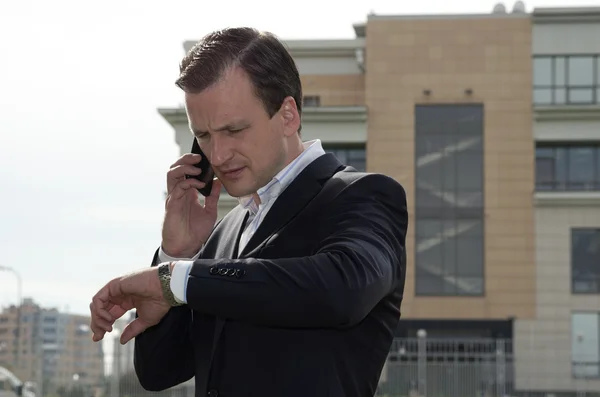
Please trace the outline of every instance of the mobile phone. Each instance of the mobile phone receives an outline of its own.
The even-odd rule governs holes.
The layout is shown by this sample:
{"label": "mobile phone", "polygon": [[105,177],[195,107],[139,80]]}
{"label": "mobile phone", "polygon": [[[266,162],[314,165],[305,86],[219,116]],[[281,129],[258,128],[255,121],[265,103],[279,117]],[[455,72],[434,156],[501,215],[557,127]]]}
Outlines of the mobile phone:
{"label": "mobile phone", "polygon": [[202,170],[199,175],[186,175],[186,178],[194,178],[204,183],[205,183],[205,187],[198,190],[202,195],[206,197],[210,195],[212,188],[214,175],[214,171],[210,163],[205,155],[202,151],[196,139],[194,137],[191,153],[198,154],[202,155],[201,161],[194,165]]}

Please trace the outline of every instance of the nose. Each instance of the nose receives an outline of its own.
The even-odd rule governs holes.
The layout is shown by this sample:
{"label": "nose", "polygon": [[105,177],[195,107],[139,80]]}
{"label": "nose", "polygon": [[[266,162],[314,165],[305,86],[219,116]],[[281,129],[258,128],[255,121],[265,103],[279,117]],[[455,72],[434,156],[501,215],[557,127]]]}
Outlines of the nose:
{"label": "nose", "polygon": [[233,156],[233,151],[230,144],[228,143],[227,138],[220,134],[215,134],[211,137],[210,148],[210,160],[211,164],[215,167],[219,167],[227,163]]}

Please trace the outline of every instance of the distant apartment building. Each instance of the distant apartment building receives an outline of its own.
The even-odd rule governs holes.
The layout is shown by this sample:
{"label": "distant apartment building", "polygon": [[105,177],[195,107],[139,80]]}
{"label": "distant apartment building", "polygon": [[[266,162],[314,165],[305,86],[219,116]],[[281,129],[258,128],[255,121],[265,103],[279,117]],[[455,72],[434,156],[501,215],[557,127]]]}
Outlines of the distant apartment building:
{"label": "distant apartment building", "polygon": [[[369,15],[366,23],[354,25],[356,38],[345,40],[291,40],[286,42],[298,66],[304,87],[303,140],[321,139],[326,150],[337,154],[342,161],[361,170],[389,174],[404,185],[409,199],[408,267],[399,338],[413,338],[422,328],[430,338],[463,340],[502,339],[514,360],[510,380],[512,391],[544,394],[600,391],[600,8],[539,8],[528,14],[520,1],[510,9],[498,4],[491,13],[480,15]],[[192,140],[184,108],[158,110],[173,128],[182,154],[190,151]],[[221,217],[238,203],[225,194],[220,206]],[[185,42],[186,52],[195,43]]]}
{"label": "distant apartment building", "polygon": [[59,389],[83,388],[91,394],[102,385],[104,374],[103,352],[100,344],[92,341],[89,325],[90,321],[89,317],[62,313],[57,310],[42,308],[30,300],[25,300],[21,308],[21,325],[17,352],[17,340],[16,336],[18,307],[12,306],[0,312],[0,366],[6,367],[15,373],[20,379],[42,385],[42,394],[47,395]]}

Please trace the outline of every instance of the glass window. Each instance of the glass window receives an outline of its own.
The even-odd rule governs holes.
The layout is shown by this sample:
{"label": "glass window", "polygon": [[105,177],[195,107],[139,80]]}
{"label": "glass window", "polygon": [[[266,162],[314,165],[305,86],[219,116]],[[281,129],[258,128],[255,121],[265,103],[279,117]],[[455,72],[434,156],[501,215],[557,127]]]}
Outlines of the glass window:
{"label": "glass window", "polygon": [[416,231],[416,235],[419,237],[428,238],[437,238],[441,235],[442,231],[442,221],[438,220],[423,219],[416,223],[415,227]]}
{"label": "glass window", "polygon": [[443,295],[442,291],[444,290],[444,281],[441,276],[434,276],[427,274],[421,274],[417,273],[416,282],[416,290],[418,294],[433,296]]}
{"label": "glass window", "polygon": [[457,264],[457,273],[459,276],[478,277],[483,277],[483,259],[484,255],[483,250],[483,238],[468,238],[460,236],[456,238]]}
{"label": "glass window", "polygon": [[568,103],[567,102],[567,90],[564,88],[555,88],[554,91],[554,104],[559,105]]}
{"label": "glass window", "polygon": [[556,86],[566,86],[566,61],[565,57],[556,57],[554,60],[554,79],[553,84]]}
{"label": "glass window", "polygon": [[[417,295],[442,296],[483,295],[483,232],[477,232],[479,225],[483,225],[483,214],[480,201],[483,194],[483,107],[479,105],[442,105],[438,106],[418,105],[415,110],[415,132],[416,144],[415,175],[416,180],[415,237],[416,254],[415,259],[416,277],[415,286]],[[471,223],[476,230],[469,230],[467,221]],[[470,238],[474,232],[478,239]],[[461,264],[461,255],[465,258]],[[474,248],[474,243],[481,246]]]}
{"label": "glass window", "polygon": [[571,329],[572,372],[574,377],[579,378],[595,378],[600,377],[600,314],[592,312],[579,312],[572,314]]}
{"label": "glass window", "polygon": [[457,190],[468,191],[481,191],[483,188],[483,157],[481,153],[470,153],[466,152],[464,153],[459,153],[456,158],[456,171],[459,176]]}
{"label": "glass window", "polygon": [[559,56],[533,57],[533,100],[536,105],[563,105],[567,104],[580,105],[600,103],[600,55],[572,56]]}
{"label": "glass window", "polygon": [[320,105],[320,96],[316,96],[310,95],[312,96],[304,96],[303,99],[303,106],[306,107],[319,107]]}
{"label": "glass window", "polygon": [[595,151],[593,147],[574,147],[569,150],[568,173],[568,178],[569,182],[572,186],[570,187],[580,190],[590,190],[591,187],[586,185],[594,181],[594,158]]}
{"label": "glass window", "polygon": [[575,104],[579,103],[580,104],[589,104],[593,103],[594,97],[594,90],[591,88],[569,88],[568,93],[569,91],[569,102]]}
{"label": "glass window", "polygon": [[538,189],[543,190],[550,190],[554,189],[555,178],[554,171],[554,161],[552,158],[544,157],[537,157],[536,160],[536,185]]}
{"label": "glass window", "polygon": [[[457,165],[456,161],[455,156],[450,154],[445,156],[440,159],[440,167],[441,180],[439,185],[440,189],[440,192],[443,196],[443,192],[454,192],[457,188],[459,178],[463,177],[457,173]],[[446,201],[448,199],[446,196]]]}
{"label": "glass window", "polygon": [[576,228],[571,230],[571,267],[573,290],[573,294],[600,294],[600,228]]}
{"label": "glass window", "polygon": [[553,90],[549,88],[535,88],[534,91],[534,95],[533,99],[535,104],[551,104],[553,103],[553,99],[552,94],[553,94]]}
{"label": "glass window", "polygon": [[565,145],[561,146],[543,146],[536,148],[536,189],[541,190],[574,191],[585,191],[600,190],[600,145],[574,146]]}
{"label": "glass window", "polygon": [[569,86],[590,86],[594,85],[594,58],[590,56],[583,57],[568,57],[568,82]]}
{"label": "glass window", "polygon": [[357,170],[362,172],[366,170],[366,154],[365,147],[357,147],[359,148],[342,146],[327,145],[323,147],[326,152],[331,153],[335,155],[339,161],[346,165],[353,167]]}
{"label": "glass window", "polygon": [[552,81],[552,58],[548,57],[535,57],[533,63],[533,71],[534,75],[533,82],[534,86],[551,86],[553,82]]}
{"label": "glass window", "polygon": [[595,185],[594,190],[599,190],[600,188],[600,148],[596,148],[598,149],[595,152]]}

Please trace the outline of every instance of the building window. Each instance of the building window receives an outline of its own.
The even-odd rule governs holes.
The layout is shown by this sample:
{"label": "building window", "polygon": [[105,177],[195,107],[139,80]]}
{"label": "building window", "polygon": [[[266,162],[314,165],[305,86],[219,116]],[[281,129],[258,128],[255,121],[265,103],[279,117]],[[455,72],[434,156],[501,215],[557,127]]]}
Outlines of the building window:
{"label": "building window", "polygon": [[415,110],[416,177],[415,224],[416,230],[415,253],[416,275],[416,294],[423,296],[478,296],[484,294],[484,249],[483,174],[483,105],[418,105]]}
{"label": "building window", "polygon": [[533,63],[534,104],[539,105],[587,105],[600,103],[600,55],[569,55],[567,56],[534,56]]}
{"label": "building window", "polygon": [[572,290],[574,294],[600,294],[600,228],[575,228],[571,230],[571,262],[572,284]]}
{"label": "building window", "polygon": [[600,313],[592,312],[578,312],[572,314],[571,327],[571,345],[572,369],[573,377],[578,378],[596,378],[600,377]]}
{"label": "building window", "polygon": [[320,96],[310,95],[312,96],[304,96],[303,99],[303,107],[319,107],[320,105]]}
{"label": "building window", "polygon": [[596,144],[538,144],[536,148],[536,190],[541,191],[600,191],[600,145]]}
{"label": "building window", "polygon": [[351,145],[333,145],[324,145],[324,149],[327,153],[331,153],[335,155],[343,164],[353,167],[358,171],[364,172],[366,169],[366,154],[364,145],[357,146]]}

